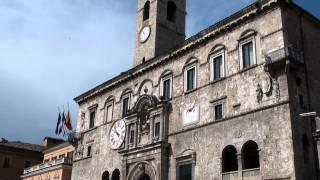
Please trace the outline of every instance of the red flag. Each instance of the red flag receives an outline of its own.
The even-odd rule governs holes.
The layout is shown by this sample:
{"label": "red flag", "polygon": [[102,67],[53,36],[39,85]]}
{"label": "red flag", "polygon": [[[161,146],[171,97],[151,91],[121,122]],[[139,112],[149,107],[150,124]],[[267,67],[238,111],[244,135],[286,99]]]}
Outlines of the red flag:
{"label": "red flag", "polygon": [[70,130],[72,130],[72,125],[71,120],[70,111],[68,111],[65,121],[65,126]]}

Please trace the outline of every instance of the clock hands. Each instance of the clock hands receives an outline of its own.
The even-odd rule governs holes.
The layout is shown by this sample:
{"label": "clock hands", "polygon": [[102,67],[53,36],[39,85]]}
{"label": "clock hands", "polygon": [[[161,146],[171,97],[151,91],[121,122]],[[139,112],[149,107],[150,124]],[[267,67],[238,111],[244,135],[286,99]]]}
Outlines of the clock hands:
{"label": "clock hands", "polygon": [[125,136],[126,126],[124,121],[117,121],[113,126],[110,131],[110,138],[111,148],[114,149],[118,149],[120,147],[124,140]]}
{"label": "clock hands", "polygon": [[112,131],[116,134],[119,139],[120,135],[116,130],[117,129],[112,129]]}

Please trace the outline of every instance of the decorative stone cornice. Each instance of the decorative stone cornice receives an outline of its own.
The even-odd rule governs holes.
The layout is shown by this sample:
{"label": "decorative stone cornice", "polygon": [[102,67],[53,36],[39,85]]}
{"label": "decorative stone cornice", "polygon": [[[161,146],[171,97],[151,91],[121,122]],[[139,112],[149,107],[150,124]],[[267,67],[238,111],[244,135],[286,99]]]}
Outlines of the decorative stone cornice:
{"label": "decorative stone cornice", "polygon": [[201,31],[195,35],[191,37],[186,40],[181,44],[154,58],[123,73],[90,90],[73,99],[79,104],[81,104],[87,100],[116,87],[124,83],[142,75],[156,68],[189,52],[210,41],[211,40],[223,35],[232,30],[236,27],[271,9],[276,7],[283,3],[289,4],[293,4],[292,2],[288,2],[280,0],[260,0],[246,7],[232,15]]}

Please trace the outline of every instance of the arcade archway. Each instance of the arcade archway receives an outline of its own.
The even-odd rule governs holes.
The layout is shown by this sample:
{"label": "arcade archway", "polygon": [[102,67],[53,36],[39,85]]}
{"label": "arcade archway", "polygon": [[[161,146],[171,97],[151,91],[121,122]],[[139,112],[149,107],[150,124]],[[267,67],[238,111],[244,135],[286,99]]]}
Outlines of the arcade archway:
{"label": "arcade archway", "polygon": [[128,175],[127,180],[157,180],[156,175],[156,171],[152,164],[148,162],[139,162],[141,163],[137,163],[131,170]]}

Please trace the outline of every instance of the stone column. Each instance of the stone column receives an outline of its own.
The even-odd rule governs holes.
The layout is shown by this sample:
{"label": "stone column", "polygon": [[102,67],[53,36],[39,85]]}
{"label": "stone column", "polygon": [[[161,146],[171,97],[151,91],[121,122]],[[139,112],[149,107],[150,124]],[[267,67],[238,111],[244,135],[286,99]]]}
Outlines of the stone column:
{"label": "stone column", "polygon": [[241,153],[239,153],[237,154],[238,166],[238,179],[241,180],[243,179],[243,170],[242,172],[243,169],[242,164],[242,160]]}
{"label": "stone column", "polygon": [[153,139],[154,129],[154,119],[155,117],[152,113],[150,121],[150,132],[149,130],[150,134],[149,136],[151,143],[153,143]]}

